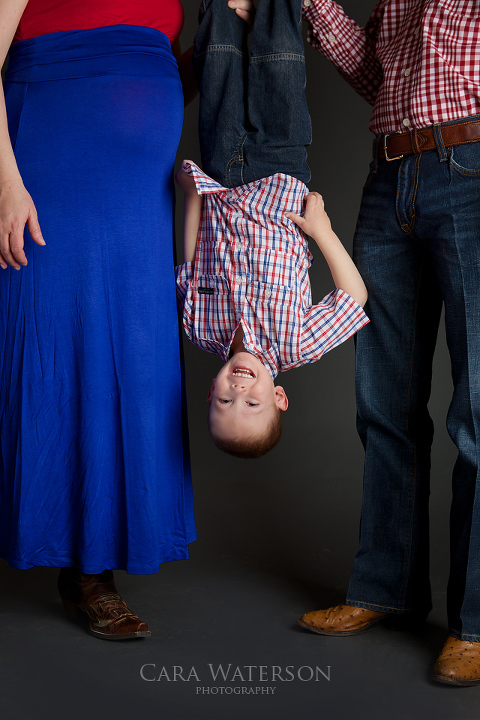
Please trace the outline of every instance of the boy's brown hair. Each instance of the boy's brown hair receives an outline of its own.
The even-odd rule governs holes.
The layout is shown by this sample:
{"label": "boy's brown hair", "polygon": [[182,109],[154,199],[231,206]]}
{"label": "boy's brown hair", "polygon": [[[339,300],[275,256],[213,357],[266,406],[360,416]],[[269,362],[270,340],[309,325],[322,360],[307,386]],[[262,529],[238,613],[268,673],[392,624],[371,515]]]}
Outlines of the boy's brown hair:
{"label": "boy's brown hair", "polygon": [[282,430],[282,424],[281,420],[282,412],[278,407],[274,407],[273,419],[263,435],[244,438],[237,440],[225,440],[219,436],[213,433],[209,421],[208,423],[210,434],[216,446],[221,450],[236,457],[247,459],[260,458],[268,452],[277,444],[280,439]]}

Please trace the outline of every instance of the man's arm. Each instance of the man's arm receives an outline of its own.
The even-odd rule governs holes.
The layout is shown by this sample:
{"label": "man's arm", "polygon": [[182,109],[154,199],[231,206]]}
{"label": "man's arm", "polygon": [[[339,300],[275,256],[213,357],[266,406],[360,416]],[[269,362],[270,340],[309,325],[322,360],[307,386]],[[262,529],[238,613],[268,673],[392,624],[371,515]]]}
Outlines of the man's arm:
{"label": "man's arm", "polygon": [[367,299],[367,290],[360,274],[347,251],[331,227],[330,221],[325,211],[322,197],[318,193],[312,192],[307,195],[304,217],[291,213],[285,213],[287,217],[297,224],[306,234],[312,237],[322,252],[329,267],[336,286],[352,297],[363,308]]}
{"label": "man's arm", "polygon": [[197,193],[196,185],[193,176],[184,172],[182,162],[182,166],[176,175],[176,180],[178,184],[184,192],[184,215],[183,238],[183,248],[184,262],[193,262],[195,258],[196,248],[200,221],[203,203],[203,197]]}
{"label": "man's arm", "polygon": [[361,27],[345,14],[341,6],[332,0],[310,0],[310,4],[304,5],[303,16],[310,26],[308,32],[308,42],[318,51],[334,64],[344,79],[368,102],[373,105],[383,78],[382,70],[376,55],[376,41],[383,17],[385,0],[381,0],[375,8],[365,28]]}

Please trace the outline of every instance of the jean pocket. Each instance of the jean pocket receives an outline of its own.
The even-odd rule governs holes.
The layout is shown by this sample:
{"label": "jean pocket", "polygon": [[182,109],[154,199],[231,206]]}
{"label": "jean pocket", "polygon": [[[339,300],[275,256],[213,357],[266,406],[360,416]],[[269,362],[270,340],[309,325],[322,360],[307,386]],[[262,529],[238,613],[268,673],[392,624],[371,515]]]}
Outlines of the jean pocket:
{"label": "jean pocket", "polygon": [[480,176],[480,141],[454,146],[449,149],[449,158],[450,166],[459,174],[472,177]]}

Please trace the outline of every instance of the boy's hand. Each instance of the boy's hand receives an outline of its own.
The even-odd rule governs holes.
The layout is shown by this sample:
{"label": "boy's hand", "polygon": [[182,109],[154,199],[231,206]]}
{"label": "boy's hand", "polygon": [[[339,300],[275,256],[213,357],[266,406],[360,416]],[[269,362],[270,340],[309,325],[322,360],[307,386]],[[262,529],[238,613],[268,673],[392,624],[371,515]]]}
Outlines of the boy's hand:
{"label": "boy's hand", "polygon": [[182,167],[178,170],[175,176],[175,179],[180,188],[184,191],[185,194],[197,194],[196,186],[195,181],[193,175],[186,173],[183,169],[184,165],[193,162],[185,159],[182,163]]}
{"label": "boy's hand", "polygon": [[324,202],[322,197],[319,193],[311,192],[306,196],[305,209],[303,217],[294,213],[286,213],[286,217],[290,219],[297,224],[300,229],[317,241],[322,238],[323,235],[332,233],[330,220],[324,209]]}
{"label": "boy's hand", "polygon": [[241,18],[246,21],[249,26],[250,31],[252,28],[255,15],[255,9],[254,4],[252,0],[229,0],[228,5],[230,8],[234,9],[237,15]]}

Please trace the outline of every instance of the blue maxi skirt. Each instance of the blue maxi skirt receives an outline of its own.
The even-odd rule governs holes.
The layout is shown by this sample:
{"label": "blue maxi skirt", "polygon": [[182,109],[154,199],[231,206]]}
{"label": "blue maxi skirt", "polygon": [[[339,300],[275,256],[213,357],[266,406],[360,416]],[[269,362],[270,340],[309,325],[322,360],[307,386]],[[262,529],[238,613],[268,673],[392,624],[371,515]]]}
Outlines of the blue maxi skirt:
{"label": "blue maxi skirt", "polygon": [[21,570],[34,566],[79,566],[85,573],[98,573],[107,568],[145,574],[156,572],[161,562],[188,557],[188,543],[195,538],[174,276],[172,171],[183,119],[183,96],[176,63],[167,36],[156,30],[126,24],[97,29],[55,33],[20,42],[12,48],[5,85],[10,134],[22,179],[36,206],[46,246],[37,246],[25,230],[26,267],[0,271],[0,556]]}

